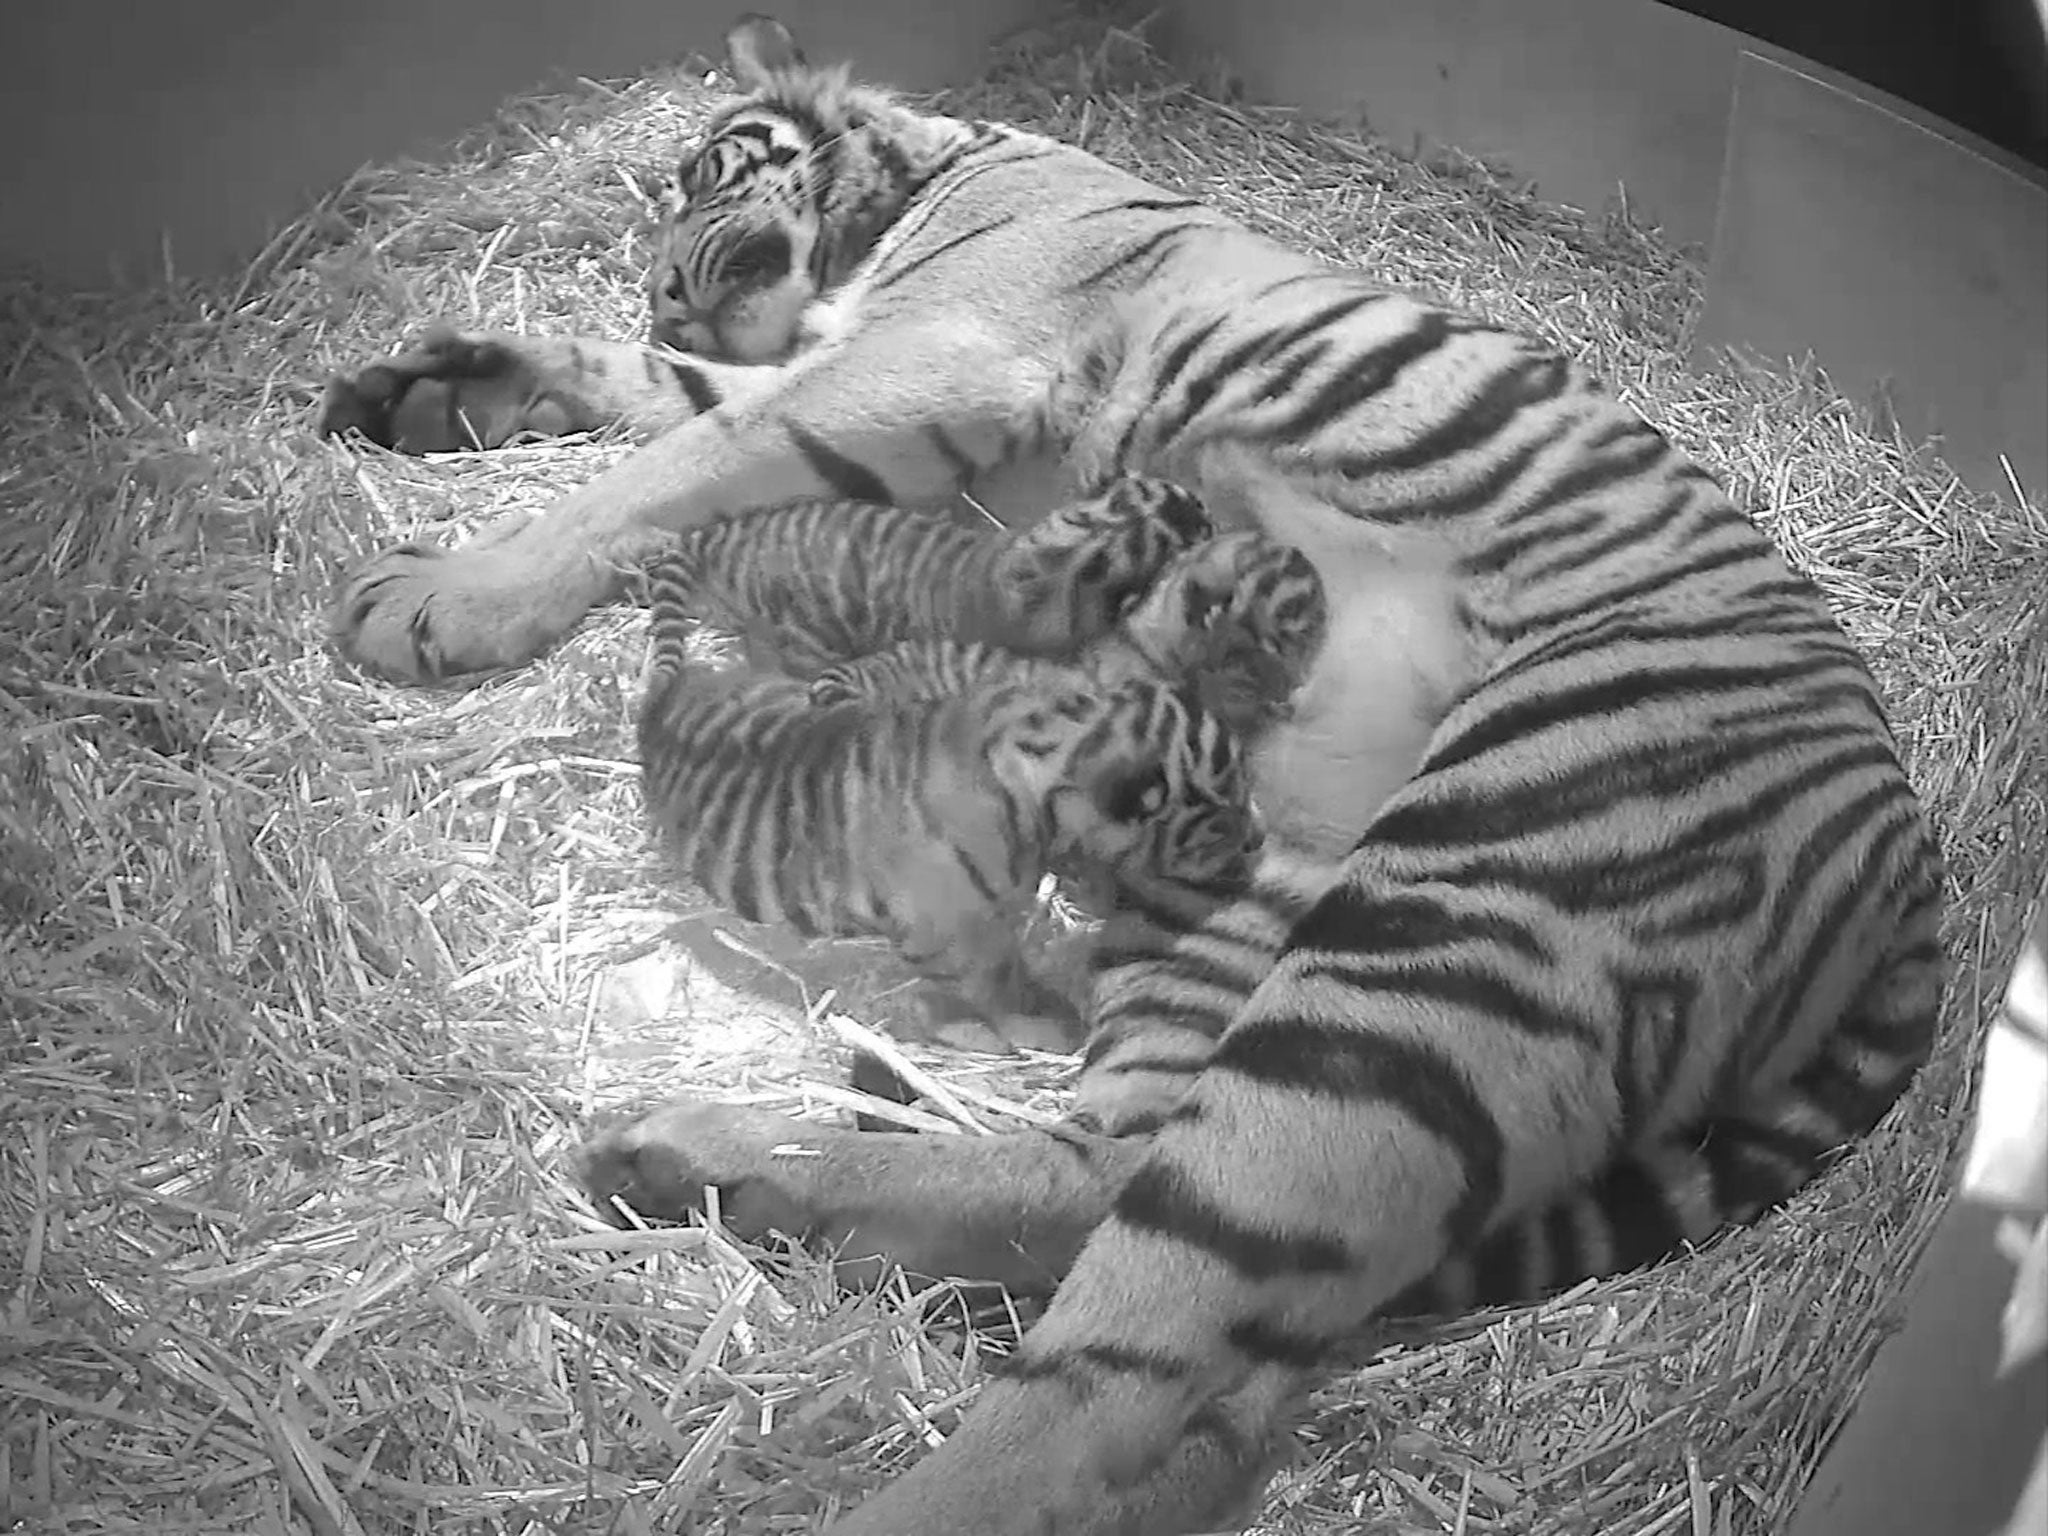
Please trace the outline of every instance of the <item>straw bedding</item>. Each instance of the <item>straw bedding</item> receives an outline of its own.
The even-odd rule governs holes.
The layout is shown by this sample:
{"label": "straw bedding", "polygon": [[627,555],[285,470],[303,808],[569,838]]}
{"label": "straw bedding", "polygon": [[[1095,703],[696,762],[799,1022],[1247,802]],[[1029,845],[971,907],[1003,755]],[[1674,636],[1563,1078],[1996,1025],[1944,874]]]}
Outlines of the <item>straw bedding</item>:
{"label": "straw bedding", "polygon": [[[929,1326],[945,1295],[840,1298],[803,1262],[769,1276],[715,1229],[613,1232],[564,1186],[560,1156],[601,1108],[680,1089],[834,1113],[849,1034],[892,1018],[902,980],[870,946],[804,946],[737,924],[659,879],[640,826],[627,726],[643,623],[607,614],[535,668],[463,695],[403,692],[351,676],[322,644],[335,573],[380,543],[547,501],[627,450],[594,440],[421,462],[315,442],[304,430],[315,383],[433,316],[518,328],[637,333],[644,185],[707,110],[701,67],[521,100],[444,163],[364,173],[287,230],[239,280],[106,300],[11,285],[0,302],[10,441],[0,479],[0,869],[0,1297],[0,1519],[34,1532],[803,1532],[945,1431],[984,1373],[980,1344]],[[1358,131],[1209,99],[1123,34],[1092,26],[1018,42],[951,108],[1057,132],[1300,243],[1541,332],[1584,357],[1754,505],[1872,653],[1955,866],[1950,1040],[1907,1106],[1786,1214],[1685,1261],[1525,1310],[1384,1342],[1319,1391],[1263,1532],[1770,1532],[1853,1392],[1947,1181],[1972,1029],[2002,981],[2048,840],[2041,722],[2048,717],[2048,522],[1966,491],[1934,460],[1872,433],[1820,377],[1683,361],[1697,273],[1647,230],[1546,205],[1482,166],[1407,160]],[[909,1047],[964,1123],[992,1128],[1052,1112],[1064,1063],[978,1059]]]}

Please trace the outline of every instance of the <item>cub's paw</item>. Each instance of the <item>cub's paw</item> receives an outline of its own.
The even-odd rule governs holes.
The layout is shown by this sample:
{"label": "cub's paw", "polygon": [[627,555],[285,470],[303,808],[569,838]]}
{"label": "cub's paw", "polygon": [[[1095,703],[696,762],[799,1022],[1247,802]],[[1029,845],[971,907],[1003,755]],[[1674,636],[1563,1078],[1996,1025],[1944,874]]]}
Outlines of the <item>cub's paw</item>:
{"label": "cub's paw", "polygon": [[801,1239],[813,1225],[807,1166],[817,1158],[821,1128],[765,1111],[706,1102],[677,1101],[596,1136],[575,1154],[575,1170],[582,1185],[601,1206],[616,1198],[646,1216],[673,1220],[702,1209],[705,1185],[719,1187],[721,1219],[727,1228],[746,1240],[758,1240],[774,1232]]}
{"label": "cub's paw", "polygon": [[1176,1077],[1165,1081],[1153,1073],[1112,1074],[1096,1072],[1081,1075],[1067,1109],[1066,1121],[1090,1133],[1115,1138],[1146,1137],[1166,1125],[1186,1098],[1185,1079]]}
{"label": "cub's paw", "polygon": [[587,427],[572,403],[547,390],[538,371],[516,350],[516,339],[464,335],[444,326],[431,327],[414,346],[374,363],[352,376],[335,375],[328,381],[314,426],[321,435],[340,435],[353,429],[377,445],[410,454],[498,447],[521,435],[558,436]]}

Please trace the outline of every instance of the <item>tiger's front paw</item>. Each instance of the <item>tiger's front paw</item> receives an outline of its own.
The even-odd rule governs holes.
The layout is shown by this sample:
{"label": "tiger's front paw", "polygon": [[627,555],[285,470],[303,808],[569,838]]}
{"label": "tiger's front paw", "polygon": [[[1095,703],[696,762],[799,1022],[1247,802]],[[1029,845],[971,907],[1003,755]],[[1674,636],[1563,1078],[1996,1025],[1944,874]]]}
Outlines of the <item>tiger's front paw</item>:
{"label": "tiger's front paw", "polygon": [[815,1144],[822,1129],[771,1112],[707,1102],[677,1101],[596,1136],[576,1153],[576,1174],[599,1205],[616,1198],[646,1216],[675,1220],[702,1209],[705,1185],[718,1186],[722,1223],[742,1239],[759,1240],[774,1232],[801,1239],[815,1223],[807,1166],[819,1156]]}
{"label": "tiger's front paw", "polygon": [[394,681],[416,684],[445,682],[480,673],[510,668],[531,660],[568,630],[601,594],[574,592],[572,583],[539,581],[524,565],[507,532],[498,543],[489,532],[469,545],[452,550],[412,542],[377,553],[350,577],[330,619],[330,636],[343,653],[368,671]]}
{"label": "tiger's front paw", "polygon": [[351,376],[335,375],[328,381],[314,427],[324,437],[355,430],[374,443],[406,454],[496,448],[521,435],[558,436],[587,427],[571,403],[546,389],[539,373],[517,350],[517,339],[463,334],[444,326],[431,327],[414,346],[374,363]]}

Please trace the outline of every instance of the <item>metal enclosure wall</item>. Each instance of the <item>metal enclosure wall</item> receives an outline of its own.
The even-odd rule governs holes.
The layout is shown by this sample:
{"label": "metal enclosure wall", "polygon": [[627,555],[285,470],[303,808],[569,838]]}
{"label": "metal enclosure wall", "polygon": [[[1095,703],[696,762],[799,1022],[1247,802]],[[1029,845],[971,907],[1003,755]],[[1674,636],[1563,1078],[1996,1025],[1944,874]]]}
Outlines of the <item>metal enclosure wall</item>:
{"label": "metal enclosure wall", "polygon": [[[1814,352],[1843,391],[1893,410],[1910,438],[1941,434],[1950,461],[1977,486],[2048,488],[2048,195],[2038,174],[1897,102],[1654,0],[1173,0],[1153,33],[1188,60],[1221,53],[1258,98],[1364,117],[1396,141],[1419,137],[1504,161],[1555,200],[1598,209],[1620,193],[1677,239],[1709,249],[1708,305],[1699,340],[1783,356]],[[627,75],[695,49],[712,53],[740,0],[433,0],[368,0],[340,9],[215,0],[146,7],[105,0],[17,0],[0,26],[0,135],[25,150],[0,163],[0,265],[28,264],[83,285],[161,273],[166,257],[183,273],[229,269],[314,195],[365,162],[424,151],[485,118],[501,99],[555,77]],[[870,78],[923,88],[971,77],[994,38],[1052,12],[1057,0],[860,0],[786,0],[775,6],[820,58],[848,57]]]}
{"label": "metal enclosure wall", "polygon": [[991,41],[1040,12],[1044,0],[858,0],[601,0],[358,0],[346,6],[289,5],[272,0],[184,0],[157,6],[122,0],[7,0],[0,24],[0,139],[14,147],[0,165],[0,266],[30,266],[77,287],[103,285],[112,266],[131,280],[161,274],[166,240],[176,269],[188,274],[224,271],[245,259],[312,197],[368,162],[427,152],[487,118],[503,99],[555,78],[631,76],[695,50],[715,56],[736,13],[757,8],[781,14],[819,58],[850,58],[871,78],[924,89],[973,77]]}
{"label": "metal enclosure wall", "polygon": [[1948,461],[1978,489],[2006,491],[2010,472],[2037,501],[2048,491],[2048,184],[2034,169],[1902,102],[1696,16],[1645,0],[1265,0],[1181,0],[1171,8],[1170,48],[1189,66],[1218,55],[1242,77],[1251,98],[1355,115],[1392,141],[1453,145],[1530,179],[1552,200],[1599,210],[1625,189],[1630,210],[1707,253],[1707,307],[1697,342],[1748,349],[1769,357],[1816,356],[1842,392],[1894,413],[1909,440],[1940,434]]}

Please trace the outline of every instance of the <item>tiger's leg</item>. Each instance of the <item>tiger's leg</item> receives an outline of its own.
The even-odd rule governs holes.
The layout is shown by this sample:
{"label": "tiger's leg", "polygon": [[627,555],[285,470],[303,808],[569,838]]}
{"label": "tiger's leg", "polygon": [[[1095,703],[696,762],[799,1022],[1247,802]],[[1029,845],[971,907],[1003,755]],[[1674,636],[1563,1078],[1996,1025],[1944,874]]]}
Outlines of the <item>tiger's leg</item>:
{"label": "tiger's leg", "polygon": [[[1369,1001],[1313,948],[1292,950],[1231,1025],[1209,1066],[1160,1130],[1014,1361],[942,1447],[831,1530],[831,1536],[934,1536],[969,1529],[991,1536],[1176,1536],[1245,1507],[1301,1377],[1385,1303],[1465,1242],[1539,1160],[1555,1169],[1600,1158],[1587,1128],[1607,1115],[1568,1109],[1613,1099],[1598,1059],[1577,1041],[1530,1034],[1503,1039],[1497,1023],[1419,998],[1374,994]],[[1484,1080],[1458,1063],[1483,1053],[1499,1068]]]}
{"label": "tiger's leg", "polygon": [[[556,436],[617,426],[642,439],[674,426],[703,407],[692,398],[698,372],[710,365],[645,345],[594,339],[459,331],[435,325],[412,346],[350,375],[329,378],[315,425],[323,436],[355,430],[375,444],[409,454],[495,448],[521,436]],[[718,364],[720,373],[743,371]]]}
{"label": "tiger's leg", "polygon": [[[1836,798],[1818,797],[1767,830],[1722,831],[1680,793],[1661,797],[1668,814],[1610,824],[1601,865],[1612,887],[1572,886],[1569,910],[1533,908],[1453,878],[1470,844],[1409,835],[1453,805],[1471,819],[1474,789],[1529,782],[1543,749],[1513,737],[1494,751],[1483,777],[1458,761],[1416,779],[1347,863],[1342,880],[1290,928],[1286,953],[1237,1014],[1017,1354],[1012,1378],[994,1385],[941,1448],[831,1531],[831,1536],[938,1536],[966,1528],[995,1536],[1177,1536],[1191,1528],[1143,1513],[1167,1468],[1198,1485],[1174,1511],[1232,1508],[1279,1426],[1258,1414],[1404,1292],[1498,1228],[1592,1185],[1627,1150],[1626,1127],[1722,1102],[1716,1084],[1786,1084],[1817,1097],[1832,1077],[1868,1105],[1896,1089],[1930,1037],[1940,987],[1933,850],[1902,787],[1885,780],[1885,815],[1845,854]],[[1731,922],[1686,939],[1642,904],[1639,872],[1670,843],[1672,820],[1690,807],[1713,832],[1722,858],[1779,855],[1796,868],[1816,846],[1840,856],[1787,933]],[[1656,738],[1655,718],[1615,734],[1629,745]],[[1526,968],[1505,960],[1513,953],[1575,960]],[[1833,1067],[1794,1083],[1825,1047]],[[1646,986],[1638,957],[1655,952],[1660,970]],[[1747,1154],[1735,1160],[1745,1182],[1760,1170]],[[1492,718],[1475,706],[1462,727]]]}
{"label": "tiger's leg", "polygon": [[876,372],[855,333],[780,367],[735,367],[669,354],[680,424],[505,537],[450,550],[408,545],[384,551],[356,572],[342,593],[334,627],[338,644],[360,664],[397,680],[423,682],[520,664],[544,650],[617,590],[622,576],[676,535],[725,512],[826,494],[915,505],[937,503],[983,473],[1041,448],[1045,366],[949,326],[891,323],[890,368]]}
{"label": "tiger's leg", "polygon": [[1065,1127],[989,1136],[852,1131],[808,1123],[768,1112],[711,1103],[676,1102],[595,1137],[579,1154],[579,1175],[598,1200],[617,1195],[645,1215],[677,1219],[701,1206],[705,1184],[719,1187],[721,1217],[732,1231],[753,1241],[776,1231],[837,1254],[843,1279],[871,1280],[885,1261],[919,1275],[1002,1284],[1021,1297],[1049,1294],[1143,1152],[1143,1141],[1095,1136]]}
{"label": "tiger's leg", "polygon": [[[1387,1315],[1458,1312],[1477,1304],[1521,1304],[1589,1277],[1625,1271],[1706,1239],[1728,1224],[1752,1220],[1802,1187],[1838,1148],[1870,1131],[1899,1098],[1933,1045],[1946,969],[1938,935],[1942,905],[1937,855],[1910,856],[1888,952],[1800,1066],[1776,1086],[1753,1084],[1703,1127],[1625,1151],[1576,1193],[1492,1231],[1470,1255],[1445,1264],[1385,1306]],[[1106,1489],[1083,1522],[1050,1527],[1062,1532],[1175,1533],[1241,1529],[1256,1512],[1256,1496],[1275,1461],[1298,1373],[1284,1360],[1250,1369],[1240,1384],[1193,1411],[1164,1458],[1124,1486]]]}
{"label": "tiger's leg", "polygon": [[[331,381],[317,426],[326,433],[357,429],[374,441],[415,453],[445,447],[497,447],[523,431],[571,430],[618,424],[638,433],[656,433],[716,404],[736,405],[773,391],[780,367],[719,364],[624,343],[556,338],[474,336],[443,331],[348,380]],[[474,624],[493,632],[493,645],[508,659],[537,655],[597,604],[620,595],[630,572],[660,550],[664,542],[652,528],[592,553],[554,588],[513,598],[534,518],[523,511],[489,523],[458,551],[412,541],[385,549],[352,573],[330,617],[330,634],[354,660],[377,674],[408,683],[449,679],[488,668],[473,652],[447,652],[440,639]]]}

